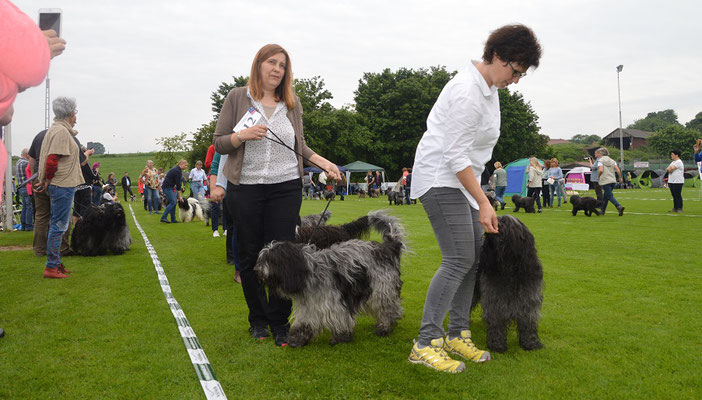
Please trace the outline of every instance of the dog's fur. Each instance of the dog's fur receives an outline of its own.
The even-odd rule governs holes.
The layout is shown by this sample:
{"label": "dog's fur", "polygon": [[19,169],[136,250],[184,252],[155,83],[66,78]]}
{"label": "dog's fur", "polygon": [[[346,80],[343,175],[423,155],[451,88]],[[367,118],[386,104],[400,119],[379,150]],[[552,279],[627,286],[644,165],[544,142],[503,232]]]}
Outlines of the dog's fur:
{"label": "dog's fur", "polygon": [[86,209],[81,217],[76,223],[72,233],[71,246],[76,253],[86,256],[92,256],[103,255],[109,252],[117,255],[122,254],[129,249],[132,242],[123,206],[118,203],[105,203],[99,206],[92,205]]}
{"label": "dog's fur", "polygon": [[323,190],[322,193],[325,200],[329,200],[331,199],[332,201],[335,200],[336,194],[334,191]]}
{"label": "dog's fur", "polygon": [[578,210],[583,210],[584,214],[589,217],[594,213],[598,216],[600,215],[600,209],[602,208],[603,202],[592,197],[587,196],[581,197],[577,195],[570,196],[570,201],[572,205],[572,215],[576,217]]}
{"label": "dog's fur", "polygon": [[379,197],[381,193],[381,189],[377,188],[370,188],[368,194],[369,197],[372,198],[377,198]]}
{"label": "dog's fur", "polygon": [[385,211],[378,211],[374,212],[370,212],[366,215],[348,223],[340,225],[322,225],[318,227],[310,226],[301,226],[297,229],[295,241],[299,243],[306,243],[313,244],[319,249],[327,248],[334,244],[343,242],[354,239],[367,239],[371,229],[375,229],[382,235],[384,230],[378,227],[384,227],[383,219],[392,218],[386,215]]}
{"label": "dog's fur", "polygon": [[384,233],[382,243],[354,239],[335,244],[327,249],[319,249],[314,245],[284,241],[271,243],[261,250],[254,270],[260,281],[283,297],[294,301],[293,320],[288,339],[289,345],[293,347],[304,346],[325,328],[330,329],[332,334],[330,345],[352,341],[356,317],[362,310],[376,317],[376,335],[383,336],[389,335],[402,315],[400,263],[401,255],[405,248],[404,231],[398,220],[382,211],[373,211],[366,217],[373,222],[374,228]]}
{"label": "dog's fur", "polygon": [[178,200],[179,214],[179,218],[181,222],[190,222],[195,219],[202,221],[205,221],[206,212],[209,210],[210,206],[209,201],[203,198],[198,199],[194,197],[189,197]]}
{"label": "dog's fur", "polygon": [[498,210],[501,205],[501,203],[497,200],[496,195],[494,190],[490,189],[485,192],[486,196],[490,202],[493,206],[495,210]]}
{"label": "dog's fur", "polygon": [[318,214],[312,214],[301,217],[298,226],[302,228],[311,227],[317,226],[321,216],[320,226],[324,226],[330,218],[332,214],[331,211],[327,210],[322,213]]}
{"label": "dog's fur", "polygon": [[513,195],[512,198],[515,207],[514,212],[518,212],[520,208],[523,208],[526,213],[535,213],[534,202],[536,201],[530,197],[522,197],[518,195]]}
{"label": "dog's fur", "polygon": [[500,353],[507,351],[507,330],[512,322],[516,322],[520,346],[527,351],[543,347],[538,335],[538,324],[542,304],[543,270],[535,248],[534,237],[526,226],[516,218],[507,215],[498,217],[499,234],[485,234],[482,246],[472,307],[474,307],[479,299],[483,310],[483,319],[487,326],[487,345],[490,350]]}
{"label": "dog's fur", "polygon": [[404,194],[403,192],[393,191],[389,191],[387,196],[388,196],[389,205],[395,204],[396,205],[403,205],[404,203]]}
{"label": "dog's fur", "polygon": [[358,197],[359,199],[361,198],[365,198],[366,196],[366,191],[362,189],[359,189],[358,193]]}

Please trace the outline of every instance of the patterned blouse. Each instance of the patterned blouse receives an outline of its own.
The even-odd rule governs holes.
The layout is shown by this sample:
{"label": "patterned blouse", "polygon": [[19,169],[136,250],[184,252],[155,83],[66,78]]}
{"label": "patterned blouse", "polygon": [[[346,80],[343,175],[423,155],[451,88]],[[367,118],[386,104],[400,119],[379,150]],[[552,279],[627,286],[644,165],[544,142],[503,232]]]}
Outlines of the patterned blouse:
{"label": "patterned blouse", "polygon": [[281,140],[291,148],[295,148],[295,135],[292,124],[287,117],[288,109],[284,102],[279,102],[269,118],[262,103],[253,99],[248,93],[253,106],[263,115],[263,119],[260,123],[268,126],[277,136],[268,131],[267,136],[271,139],[253,140],[245,142],[245,150],[240,181],[241,184],[271,184],[284,182],[295,179],[299,179],[298,161],[295,153],[282,145],[273,141]]}
{"label": "patterned blouse", "polygon": [[150,168],[152,169],[145,168],[143,172],[142,171],[142,176],[146,176],[146,186],[152,189],[157,189],[160,187],[157,170],[154,168]]}

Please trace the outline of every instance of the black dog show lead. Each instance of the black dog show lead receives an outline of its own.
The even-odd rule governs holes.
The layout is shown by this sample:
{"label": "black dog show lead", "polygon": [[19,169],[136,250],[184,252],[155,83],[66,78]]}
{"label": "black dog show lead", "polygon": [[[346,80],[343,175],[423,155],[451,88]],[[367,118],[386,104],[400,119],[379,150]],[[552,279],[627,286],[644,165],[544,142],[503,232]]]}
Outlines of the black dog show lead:
{"label": "black dog show lead", "polygon": [[[272,139],[267,136],[265,136],[268,140],[281,145],[292,151],[297,155],[298,155],[311,164],[317,167],[326,173],[329,172],[324,168],[304,156],[283,142],[281,138],[273,131],[266,125],[267,130],[273,134],[277,140]],[[322,217],[326,212],[332,200],[331,196],[325,208],[313,230],[309,240],[308,239],[308,244],[310,244],[312,238],[317,228],[321,225]]]}

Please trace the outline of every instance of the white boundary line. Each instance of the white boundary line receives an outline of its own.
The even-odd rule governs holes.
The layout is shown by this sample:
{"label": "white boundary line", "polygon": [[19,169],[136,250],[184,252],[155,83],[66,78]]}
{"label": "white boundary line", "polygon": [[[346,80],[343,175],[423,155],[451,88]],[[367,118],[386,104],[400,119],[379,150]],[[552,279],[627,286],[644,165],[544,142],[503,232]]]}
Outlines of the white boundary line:
{"label": "white boundary line", "polygon": [[170,285],[155,250],[137,220],[131,205],[128,205],[137,228],[140,232],[153,263],[165,298],[177,324],[180,334],[204,392],[207,399],[227,399],[227,398],[221,387],[194,331],[190,325],[182,309],[173,295],[171,291]]}

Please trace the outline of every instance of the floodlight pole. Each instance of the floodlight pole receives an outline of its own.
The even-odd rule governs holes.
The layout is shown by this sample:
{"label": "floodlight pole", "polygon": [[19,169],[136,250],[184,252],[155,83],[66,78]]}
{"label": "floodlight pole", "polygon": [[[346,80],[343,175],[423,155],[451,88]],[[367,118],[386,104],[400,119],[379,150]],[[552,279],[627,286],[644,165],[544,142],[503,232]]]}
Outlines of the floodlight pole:
{"label": "floodlight pole", "polygon": [[620,87],[620,75],[619,75],[623,68],[623,64],[616,67],[617,71],[618,91],[619,116],[619,128],[620,150],[620,166],[622,169],[624,164],[623,159],[623,143],[622,120],[621,104]]}

